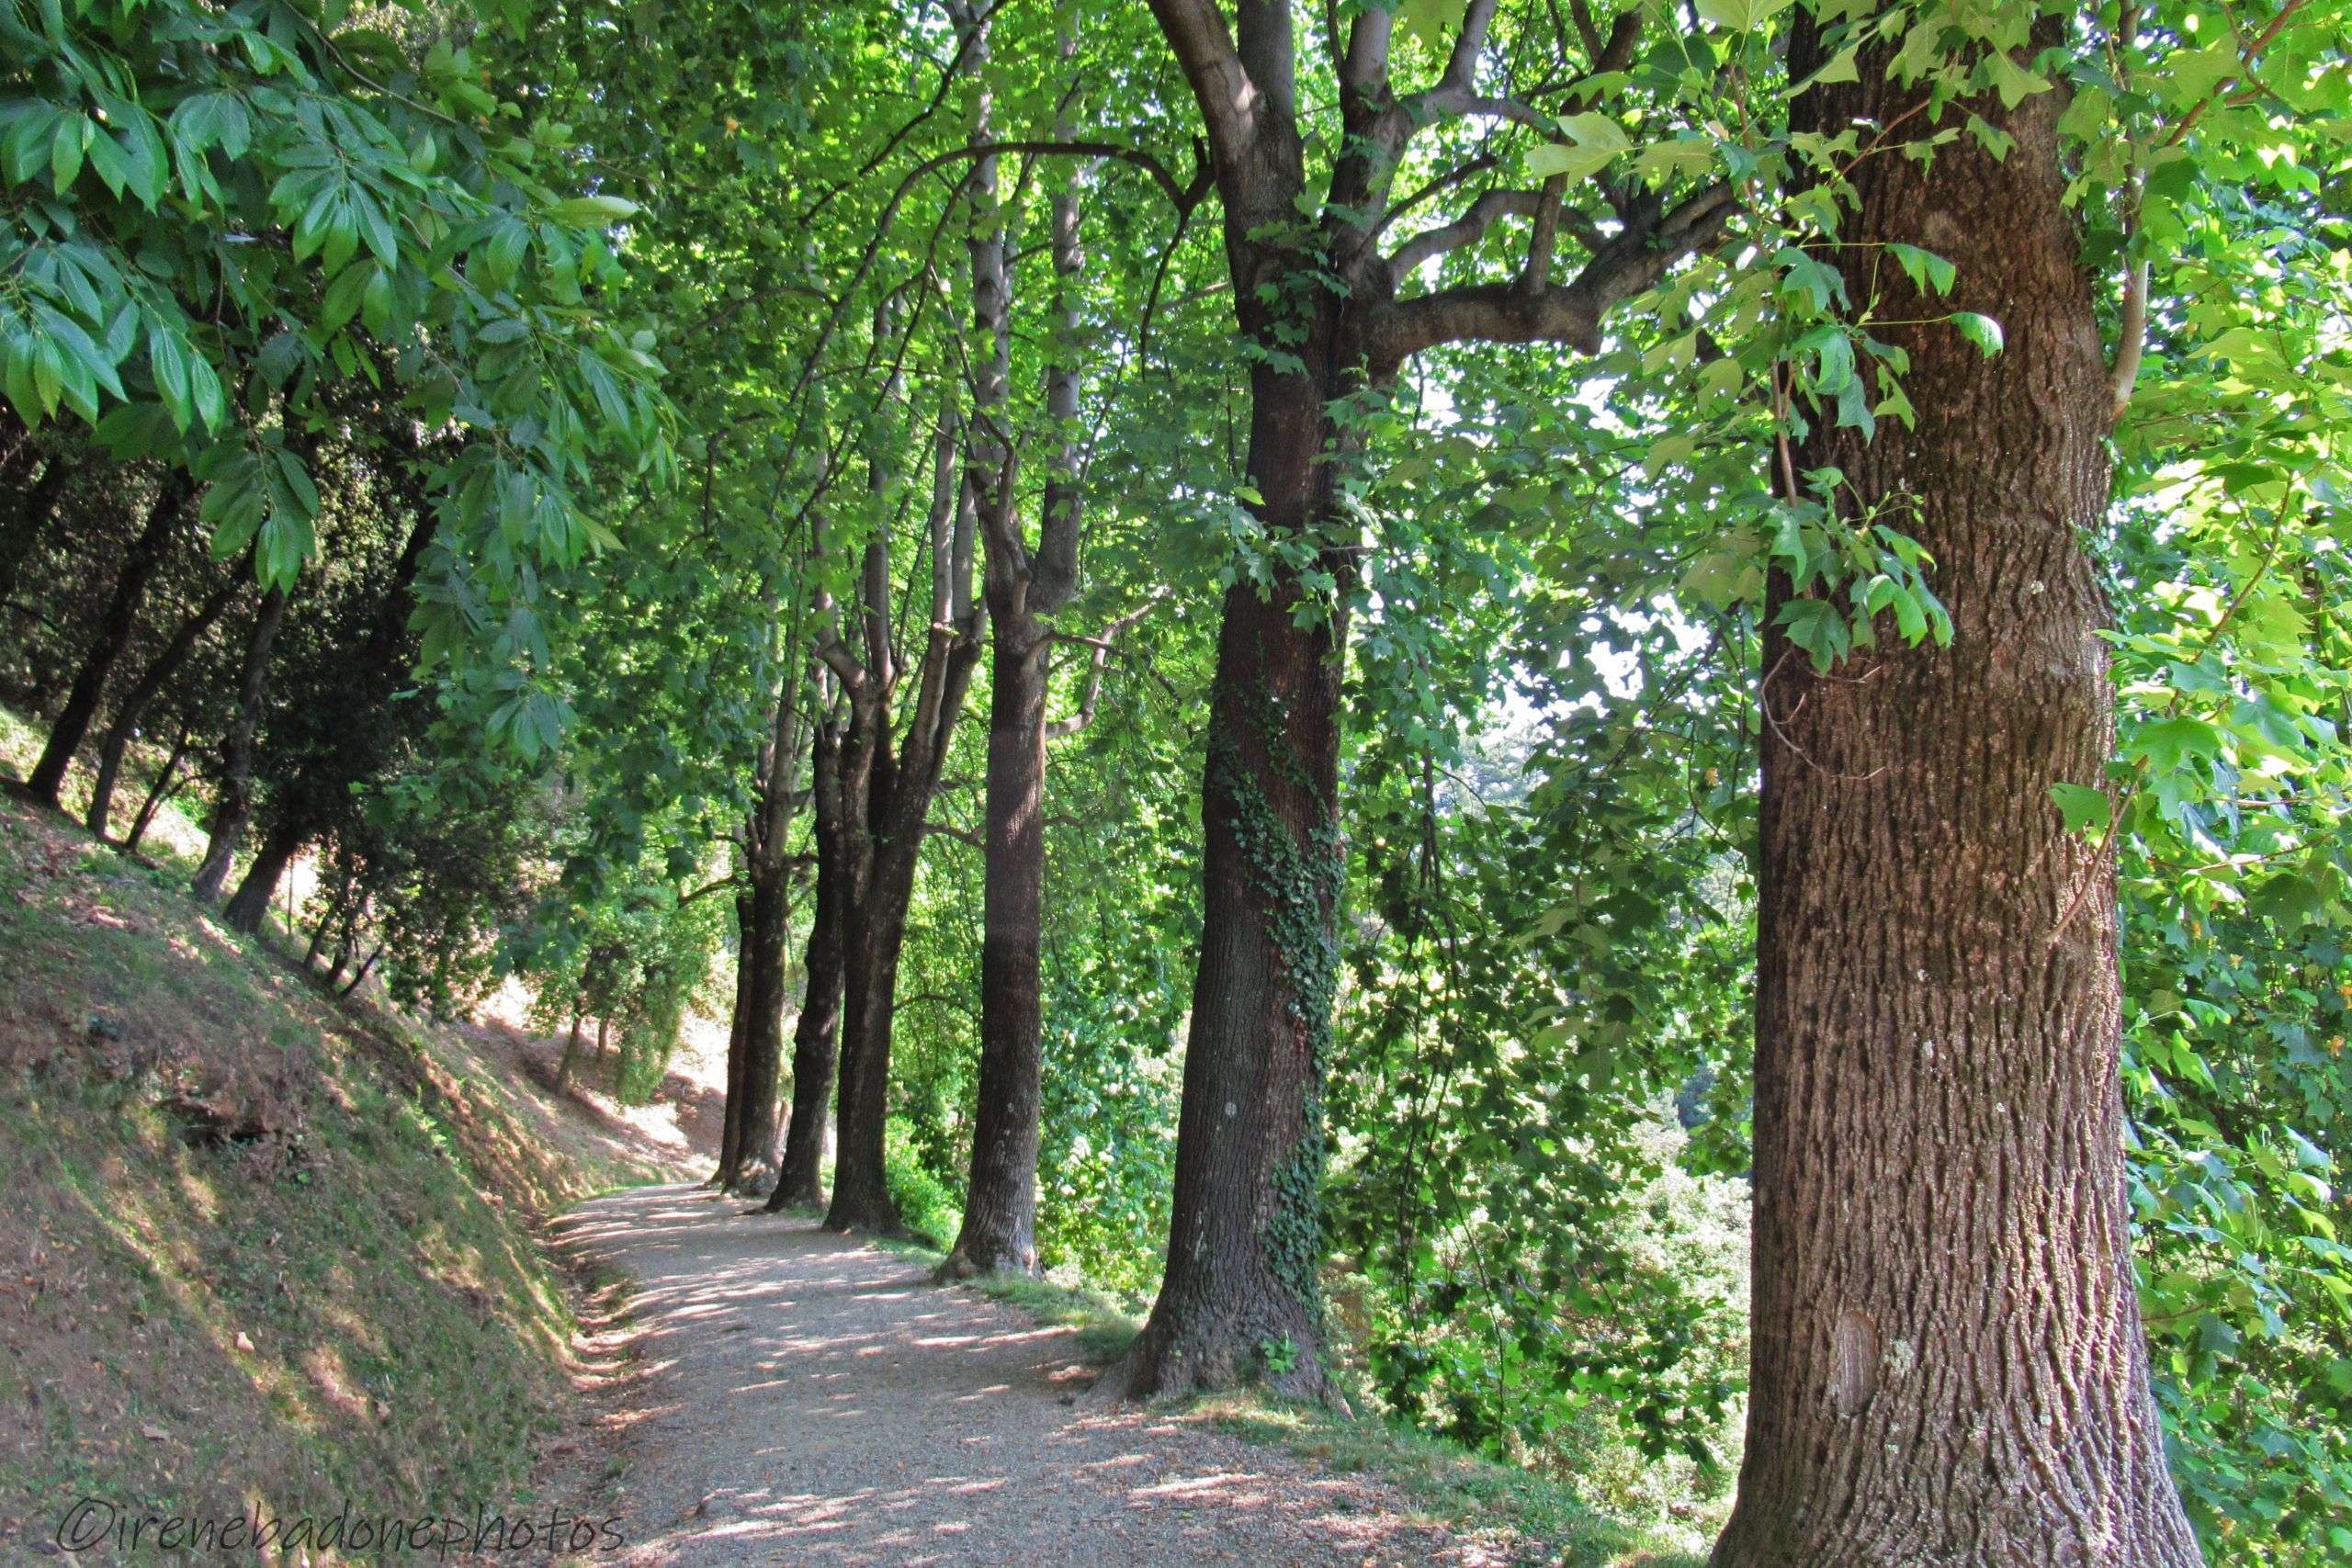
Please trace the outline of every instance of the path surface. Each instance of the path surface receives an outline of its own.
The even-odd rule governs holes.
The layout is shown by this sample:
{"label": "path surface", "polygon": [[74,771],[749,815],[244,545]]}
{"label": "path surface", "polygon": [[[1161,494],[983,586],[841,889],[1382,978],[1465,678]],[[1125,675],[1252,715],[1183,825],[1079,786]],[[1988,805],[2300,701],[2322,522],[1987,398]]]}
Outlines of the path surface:
{"label": "path surface", "polygon": [[696,1188],[641,1188],[581,1206],[560,1226],[569,1241],[637,1278],[638,1378],[616,1415],[631,1568],[731,1564],[1016,1565],[1020,1568],[1093,1568],[1204,1562],[1285,1565],[1500,1564],[1501,1556],[1411,1519],[1400,1493],[1363,1477],[1324,1473],[1282,1451],[1224,1436],[1195,1420],[1136,1410],[1106,1414],[1063,1401],[1088,1382],[1069,1330],[1040,1328],[1017,1309],[930,1283],[920,1263],[793,1217],[752,1216]]}

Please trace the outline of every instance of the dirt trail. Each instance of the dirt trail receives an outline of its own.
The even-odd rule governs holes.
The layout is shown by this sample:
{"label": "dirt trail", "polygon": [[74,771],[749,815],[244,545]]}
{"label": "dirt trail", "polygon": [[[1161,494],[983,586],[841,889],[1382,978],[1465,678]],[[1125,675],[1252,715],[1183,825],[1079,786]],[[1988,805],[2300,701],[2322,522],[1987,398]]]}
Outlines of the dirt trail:
{"label": "dirt trail", "polygon": [[582,1204],[560,1224],[569,1242],[635,1276],[639,1371],[617,1424],[629,1568],[709,1564],[1001,1564],[1046,1568],[1221,1562],[1278,1565],[1499,1564],[1502,1557],[1413,1519],[1400,1493],[1361,1476],[1325,1473],[1283,1452],[1223,1436],[1197,1420],[1137,1410],[1106,1414],[1064,1402],[1087,1382],[1069,1330],[1040,1328],[1017,1309],[931,1283],[918,1262],[796,1218],[751,1216],[695,1188],[645,1188]]}

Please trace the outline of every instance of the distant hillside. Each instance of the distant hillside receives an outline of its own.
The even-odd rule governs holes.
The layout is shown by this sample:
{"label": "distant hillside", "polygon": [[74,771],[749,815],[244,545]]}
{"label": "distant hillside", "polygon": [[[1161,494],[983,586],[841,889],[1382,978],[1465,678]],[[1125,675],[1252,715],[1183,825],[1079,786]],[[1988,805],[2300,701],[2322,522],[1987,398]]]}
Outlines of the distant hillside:
{"label": "distant hillside", "polygon": [[[501,1026],[430,1027],[326,996],[266,943],[239,939],[182,897],[183,874],[123,858],[62,819],[0,796],[0,1558],[51,1551],[59,1519],[80,1497],[158,1515],[332,1515],[338,1509],[425,1513],[525,1501],[536,1439],[565,1400],[572,1325],[561,1281],[533,1240],[541,1218],[584,1194],[703,1170],[700,1104],[623,1113],[586,1094],[555,1097],[548,1049]],[[104,1548],[78,1561],[119,1561]]]}

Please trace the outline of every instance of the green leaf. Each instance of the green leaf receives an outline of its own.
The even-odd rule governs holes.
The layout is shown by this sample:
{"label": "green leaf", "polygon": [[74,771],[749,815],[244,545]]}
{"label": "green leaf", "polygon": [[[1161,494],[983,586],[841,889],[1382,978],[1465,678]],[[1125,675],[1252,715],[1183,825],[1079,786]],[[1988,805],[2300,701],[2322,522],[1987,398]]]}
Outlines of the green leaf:
{"label": "green leaf", "polygon": [[1442,45],[1461,26],[1466,16],[1467,0],[1400,0],[1396,6],[1396,18],[1408,35],[1433,48]]}
{"label": "green leaf", "polygon": [[2061,811],[2065,830],[2071,833],[2104,829],[2109,823],[2112,808],[2107,792],[2098,788],[2068,783],[2058,783],[2050,786],[2049,794]]}
{"label": "green leaf", "polygon": [[632,217],[642,209],[638,204],[623,198],[607,196],[584,196],[555,203],[546,209],[548,219],[568,227],[597,226]]}
{"label": "green leaf", "polygon": [[1985,357],[1989,358],[2000,353],[2005,344],[2001,325],[1991,317],[1981,313],[1962,311],[1952,313],[1949,320],[1965,339],[1979,348]]}
{"label": "green leaf", "polygon": [[1956,269],[1951,262],[1923,249],[1901,243],[1889,243],[1885,248],[1897,261],[1921,292],[1949,293],[1956,278]]}
{"label": "green leaf", "polygon": [[1744,32],[1752,30],[1787,6],[1792,0],[1696,0],[1696,10],[1702,19],[1730,31]]}
{"label": "green leaf", "polygon": [[2219,755],[2223,748],[2222,733],[2209,722],[2185,716],[2177,716],[2151,723],[2138,731],[2124,749],[2124,755],[2143,757],[2158,772],[2170,772],[2189,761],[2206,760]]}

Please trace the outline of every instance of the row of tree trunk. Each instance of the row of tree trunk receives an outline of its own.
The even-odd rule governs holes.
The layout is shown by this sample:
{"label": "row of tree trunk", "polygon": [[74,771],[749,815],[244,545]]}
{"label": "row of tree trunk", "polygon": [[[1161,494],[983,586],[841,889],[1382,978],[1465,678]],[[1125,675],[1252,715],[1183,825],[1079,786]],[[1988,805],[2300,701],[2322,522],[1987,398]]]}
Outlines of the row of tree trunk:
{"label": "row of tree trunk", "polygon": [[[115,572],[111,590],[22,793],[40,804],[60,809],[68,771],[96,731],[96,773],[84,820],[95,835],[108,837],[126,756],[157,700],[182,680],[199,647],[254,581],[250,546],[172,626],[157,651],[114,696],[104,728],[97,724],[125,655],[136,640],[156,574],[169,555],[194,533],[198,487],[183,470],[169,469],[144,505],[143,521]],[[222,910],[234,929],[257,931],[288,866],[331,826],[334,813],[381,759],[376,723],[407,669],[401,651],[414,604],[415,582],[437,528],[435,512],[420,505],[367,623],[367,637],[346,660],[336,697],[345,743],[288,763],[273,800],[266,829]],[[199,899],[218,903],[256,818],[255,768],[271,670],[292,598],[288,588],[275,585],[263,592],[246,626],[226,732],[220,739],[206,852],[191,880]],[[72,464],[53,457],[31,487],[5,565],[14,576],[71,476]],[[179,771],[197,739],[191,727],[182,726],[156,782],[135,815],[122,847],[135,849],[163,800],[178,787]],[[413,440],[401,456],[414,457]]]}
{"label": "row of tree trunk", "polygon": [[[2112,395],[2060,155],[2060,91],[1965,107],[2017,145],[2001,158],[1966,136],[1933,156],[1859,159],[1834,262],[1907,355],[1917,428],[1883,425],[1874,441],[1820,420],[1778,467],[1791,502],[1802,471],[1837,467],[1856,506],[1904,505],[1957,628],[1951,649],[1883,641],[1864,670],[1818,676],[1777,630],[1766,636],[1756,1108],[1754,1376],[1739,1503],[1713,1559],[1720,1568],[1842,1562],[2190,1564],[2199,1555],[2165,1469],[2134,1293],[2123,1203],[2111,851],[2065,835],[2048,786],[2099,781],[2111,742],[2102,593],[2081,538],[2106,509]],[[1148,1325],[1106,1387],[1137,1396],[1261,1377],[1310,1396],[1325,1391],[1317,1214],[1339,866],[1337,752],[1345,597],[1310,615],[1303,571],[1227,595],[1215,679],[1204,794],[1205,920],[1186,1062],[1167,1271]],[[1247,474],[1268,532],[1317,544],[1320,573],[1348,583],[1356,551],[1334,488],[1358,438],[1339,412],[1435,344],[1543,340],[1595,349],[1603,314],[1722,232],[1736,193],[1620,202],[1622,230],[1567,283],[1552,277],[1559,185],[1525,196],[1536,223],[1521,279],[1396,297],[1401,273],[1485,231],[1471,219],[1382,255],[1372,221],[1412,135],[1475,93],[1493,0],[1469,0],[1443,79],[1408,103],[1388,85],[1388,10],[1355,14],[1340,69],[1344,137],[1327,191],[1308,186],[1286,5],[1242,6],[1235,30],[1210,0],[1155,0],[1153,10],[1196,93],[1222,197],[1240,330],[1255,344]],[[950,1269],[1033,1268],[1046,619],[1069,592],[1077,498],[1049,499],[1034,556],[1011,522],[1003,439],[1004,269],[992,159],[978,158],[969,186],[976,393],[961,497],[989,550],[985,604],[994,624],[981,1074],[970,1208]],[[905,742],[892,752],[885,547],[868,544],[865,653],[824,644],[846,717],[817,726],[819,908],[779,1205],[810,1199],[839,964],[842,1167],[828,1223],[889,1225],[879,1160],[890,985],[923,818],[978,630],[963,603],[937,602]],[[1905,122],[1936,88],[1891,77],[1883,41],[1796,98],[1798,130]],[[1900,242],[1956,263],[1956,296],[1928,300],[1877,265],[1880,247]],[[1824,76],[1838,46],[1809,16],[1794,24],[1791,77]],[[1942,318],[1956,305],[2002,321],[2008,347],[1987,360]],[[1639,16],[1586,34],[1599,73],[1638,41]],[[1075,198],[1055,206],[1056,266],[1075,252]],[[957,23],[985,60],[986,19],[958,8]],[[975,145],[988,139],[986,87],[976,88]]]}

